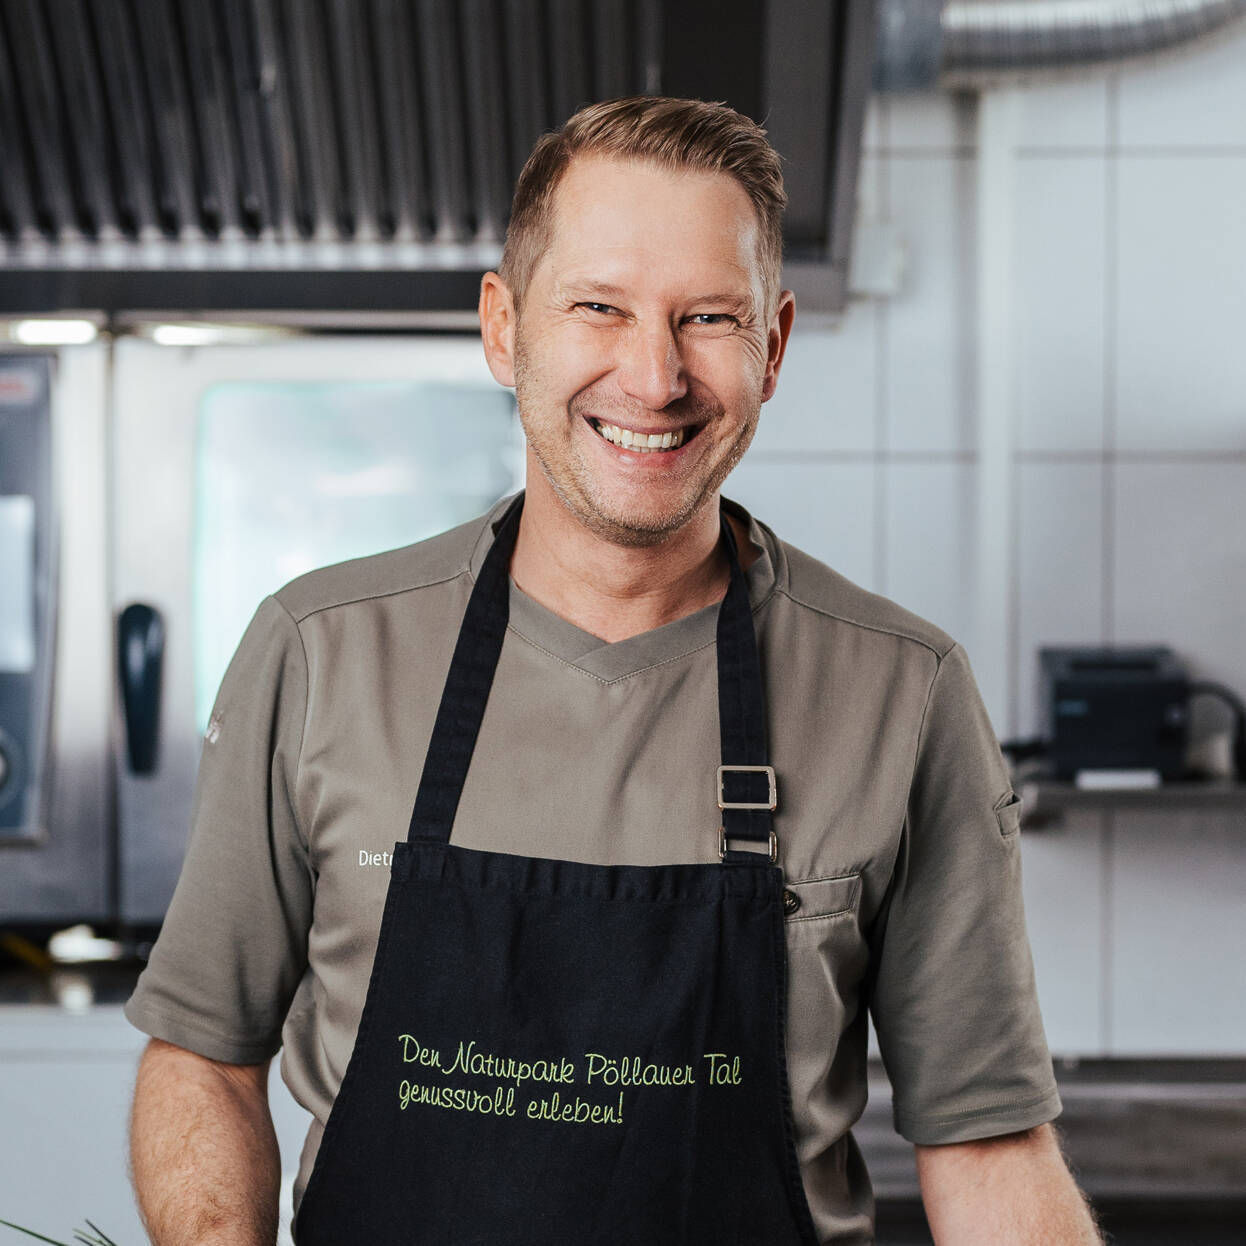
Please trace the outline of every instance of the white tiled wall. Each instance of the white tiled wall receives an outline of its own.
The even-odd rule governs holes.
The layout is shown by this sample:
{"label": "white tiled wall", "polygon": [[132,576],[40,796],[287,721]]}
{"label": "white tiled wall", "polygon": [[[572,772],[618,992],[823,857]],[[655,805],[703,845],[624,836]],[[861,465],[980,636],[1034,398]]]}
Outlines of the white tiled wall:
{"label": "white tiled wall", "polygon": [[1126,146],[1188,147],[1233,146],[1246,150],[1246,75],[1243,71],[1243,59],[1246,55],[1246,37],[1240,28],[1186,53],[1175,53],[1147,65],[1136,66],[1120,76],[1120,142]]}
{"label": "white tiled wall", "polygon": [[1027,152],[1085,149],[1103,154],[1108,141],[1108,90],[1104,75],[1072,71],[1062,77],[1033,84],[1025,92],[1022,99],[1019,145]]}
{"label": "white tiled wall", "polygon": [[766,458],[751,452],[733,474],[727,494],[738,499],[779,534],[873,592],[878,590],[875,541],[876,471],[872,462],[845,462]]}
{"label": "white tiled wall", "polygon": [[963,535],[973,527],[973,468],[965,463],[936,461],[890,463],[886,476],[887,496],[884,510],[886,563],[881,591],[937,624],[956,638],[966,637],[971,629],[971,567],[972,545]]}
{"label": "white tiled wall", "polygon": [[1246,145],[1240,151],[1217,154],[1151,155],[1124,153],[1118,158],[1119,206],[1116,222],[1119,252],[1116,304],[1117,401],[1121,450],[1246,452],[1246,352],[1242,349],[1246,323]]}
{"label": "white tiled wall", "polygon": [[[877,434],[878,332],[879,309],[868,303],[855,304],[835,327],[814,333],[794,333],[787,348],[781,372],[781,384],[764,408],[752,452],[795,452],[804,455],[811,451],[872,452]],[[816,411],[809,410],[808,395],[824,390],[824,398]],[[834,385],[826,386],[827,377],[834,377]]]}
{"label": "white tiled wall", "polygon": [[[1169,643],[1197,675],[1246,691],[1246,23],[1211,43],[1110,72],[1086,71],[1022,88],[1016,133],[1011,514],[991,519],[1008,525],[1011,579],[997,588],[1007,599],[1012,673],[1007,687],[982,689],[1002,737],[1036,735],[1036,649],[1048,643]],[[973,649],[977,474],[977,151],[972,98],[935,94],[877,99],[870,108],[862,215],[892,221],[910,249],[908,278],[895,297],[854,305],[839,332],[813,329],[793,343],[791,363],[733,491],[781,532],[858,580],[934,620]],[[1246,819],[1117,812],[1069,820],[1060,831],[1023,838],[1027,911],[1049,1037],[1056,1052],[1246,1054],[1246,988],[1234,953],[1246,940]]]}
{"label": "white tiled wall", "polygon": [[1104,435],[1105,341],[1107,293],[1105,286],[1106,183],[1102,156],[1056,156],[1021,159],[1017,170],[1015,394],[1018,421],[1017,444],[1028,451],[1102,450]]}
{"label": "white tiled wall", "polygon": [[967,448],[971,440],[972,311],[971,291],[974,200],[971,157],[955,155],[897,155],[889,159],[887,177],[890,215],[905,235],[910,251],[907,285],[888,305],[888,349],[883,372],[884,448],[911,451],[952,451]]}

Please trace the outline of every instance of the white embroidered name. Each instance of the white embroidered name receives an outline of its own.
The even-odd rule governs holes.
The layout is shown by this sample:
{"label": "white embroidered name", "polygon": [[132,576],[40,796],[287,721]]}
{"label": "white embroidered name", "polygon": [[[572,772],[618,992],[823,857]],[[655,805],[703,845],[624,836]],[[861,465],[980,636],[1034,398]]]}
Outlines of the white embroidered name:
{"label": "white embroidered name", "polygon": [[388,851],[373,853],[360,849],[359,854],[358,865],[362,867],[369,866],[391,866],[392,856]]}

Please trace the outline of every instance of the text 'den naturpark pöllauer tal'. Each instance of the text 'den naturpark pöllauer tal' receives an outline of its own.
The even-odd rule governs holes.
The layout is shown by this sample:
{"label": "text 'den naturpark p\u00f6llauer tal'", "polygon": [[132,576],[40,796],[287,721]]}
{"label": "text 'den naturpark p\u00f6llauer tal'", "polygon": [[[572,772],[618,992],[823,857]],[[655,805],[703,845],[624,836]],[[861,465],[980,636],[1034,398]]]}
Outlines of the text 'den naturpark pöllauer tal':
{"label": "text 'den naturpark p\u00f6llauer tal'", "polygon": [[573,1124],[622,1125],[627,1092],[643,1088],[673,1092],[693,1086],[728,1089],[742,1084],[741,1057],[723,1052],[705,1052],[687,1063],[657,1063],[638,1056],[621,1056],[589,1051],[572,1057],[525,1059],[480,1050],[474,1039],[443,1049],[425,1043],[405,1032],[398,1037],[404,1076],[398,1085],[399,1110],[421,1105],[462,1112]]}

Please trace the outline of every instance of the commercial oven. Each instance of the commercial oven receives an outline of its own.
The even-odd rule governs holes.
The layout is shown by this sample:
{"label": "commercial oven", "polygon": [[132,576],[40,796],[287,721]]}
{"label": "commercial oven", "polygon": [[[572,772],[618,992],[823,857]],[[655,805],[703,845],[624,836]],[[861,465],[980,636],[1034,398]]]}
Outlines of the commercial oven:
{"label": "commercial oven", "polygon": [[[186,337],[159,329],[53,355],[6,354],[0,360],[0,567],[0,745],[8,764],[0,801],[0,925],[93,922],[147,927],[161,921],[180,869],[201,742],[217,687],[244,628],[262,597],[307,569],[423,539],[472,517],[522,483],[523,445],[512,393],[492,381],[477,334],[263,336],[245,344],[162,345]],[[5,377],[11,393],[26,397],[3,406]]]}

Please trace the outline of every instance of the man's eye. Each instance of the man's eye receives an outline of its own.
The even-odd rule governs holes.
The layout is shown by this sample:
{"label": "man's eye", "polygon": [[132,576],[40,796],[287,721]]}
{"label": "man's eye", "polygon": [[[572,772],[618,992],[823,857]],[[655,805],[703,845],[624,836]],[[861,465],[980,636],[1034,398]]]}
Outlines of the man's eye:
{"label": "man's eye", "polygon": [[688,318],[691,323],[711,327],[719,327],[739,324],[735,317],[725,313],[698,313]]}
{"label": "man's eye", "polygon": [[583,302],[578,305],[596,314],[608,315],[612,313],[616,310],[611,305],[595,302]]}

